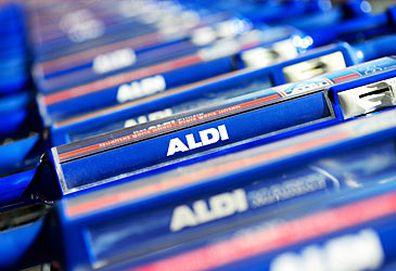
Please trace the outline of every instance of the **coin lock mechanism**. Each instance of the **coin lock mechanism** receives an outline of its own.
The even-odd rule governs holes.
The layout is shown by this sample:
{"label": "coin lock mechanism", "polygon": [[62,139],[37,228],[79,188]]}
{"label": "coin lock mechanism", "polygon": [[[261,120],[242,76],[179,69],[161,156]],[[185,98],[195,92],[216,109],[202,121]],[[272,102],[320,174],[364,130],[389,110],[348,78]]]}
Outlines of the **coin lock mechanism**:
{"label": "coin lock mechanism", "polygon": [[354,117],[372,112],[388,107],[396,105],[396,96],[395,92],[396,88],[396,78],[390,78],[392,79],[385,80],[360,87],[340,92],[338,96],[345,119],[353,118]]}

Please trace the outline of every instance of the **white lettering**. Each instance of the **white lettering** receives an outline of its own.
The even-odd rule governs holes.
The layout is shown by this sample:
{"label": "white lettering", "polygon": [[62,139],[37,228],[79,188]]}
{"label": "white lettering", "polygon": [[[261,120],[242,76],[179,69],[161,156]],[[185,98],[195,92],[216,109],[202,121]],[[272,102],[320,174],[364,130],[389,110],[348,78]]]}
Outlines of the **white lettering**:
{"label": "white lettering", "polygon": [[201,142],[196,142],[193,134],[189,134],[187,135],[186,136],[187,144],[190,150],[193,149],[195,149],[203,146],[203,143]]}
{"label": "white lettering", "polygon": [[304,248],[300,254],[289,252],[282,254],[275,258],[271,265],[270,271],[281,271],[285,270],[292,271],[307,271],[311,270],[322,271],[352,271],[377,270],[382,264],[384,260],[384,254],[380,240],[376,232],[370,229],[367,229],[355,234],[350,234],[329,240],[321,247],[316,245],[312,245]]}
{"label": "white lettering", "polygon": [[128,48],[118,50],[105,54],[100,55],[96,57],[93,62],[93,69],[96,73],[101,74],[127,67],[134,64],[136,61],[136,56],[134,50]]}
{"label": "white lettering", "polygon": [[212,144],[218,142],[220,138],[220,135],[217,129],[213,128],[212,128],[202,131],[199,132],[200,137],[204,146]]}
{"label": "white lettering", "polygon": [[242,189],[237,189],[232,192],[222,193],[209,198],[208,202],[201,200],[196,201],[192,204],[192,208],[186,205],[182,205],[175,208],[172,215],[170,226],[170,230],[174,232],[181,230],[187,227],[191,227],[212,221],[246,211],[248,208],[248,204],[245,191]]}
{"label": "white lettering", "polygon": [[182,205],[175,208],[173,214],[170,227],[171,231],[176,231],[180,230],[185,227],[190,227],[194,226],[198,224],[195,217],[193,212],[188,206]]}
{"label": "white lettering", "polygon": [[229,139],[228,132],[227,133],[226,127],[225,125],[222,125],[218,126],[218,131],[219,129],[221,139],[222,141],[227,140]]}
{"label": "white lettering", "polygon": [[146,78],[139,81],[135,81],[128,84],[123,84],[118,88],[117,97],[117,102],[122,103],[132,100],[151,95],[166,90],[166,85],[165,78],[159,74],[155,76]]}
{"label": "white lettering", "polygon": [[194,149],[213,144],[219,141],[224,141],[230,139],[225,125],[221,125],[216,128],[210,128],[199,132],[199,137],[200,141],[195,139],[193,134],[187,134],[185,137],[187,144],[184,144],[179,138],[175,138],[171,139],[168,147],[167,156],[171,156],[178,152],[183,152]]}
{"label": "white lettering", "polygon": [[130,119],[124,122],[124,128],[135,126],[135,125],[147,123],[148,121],[152,121],[164,118],[172,115],[173,113],[172,109],[170,108],[163,110],[154,112],[147,115],[143,115],[138,117],[135,119]]}
{"label": "white lettering", "polygon": [[168,149],[167,156],[169,156],[173,155],[177,152],[184,152],[189,150],[189,148],[178,138],[174,138],[170,140],[170,143]]}

